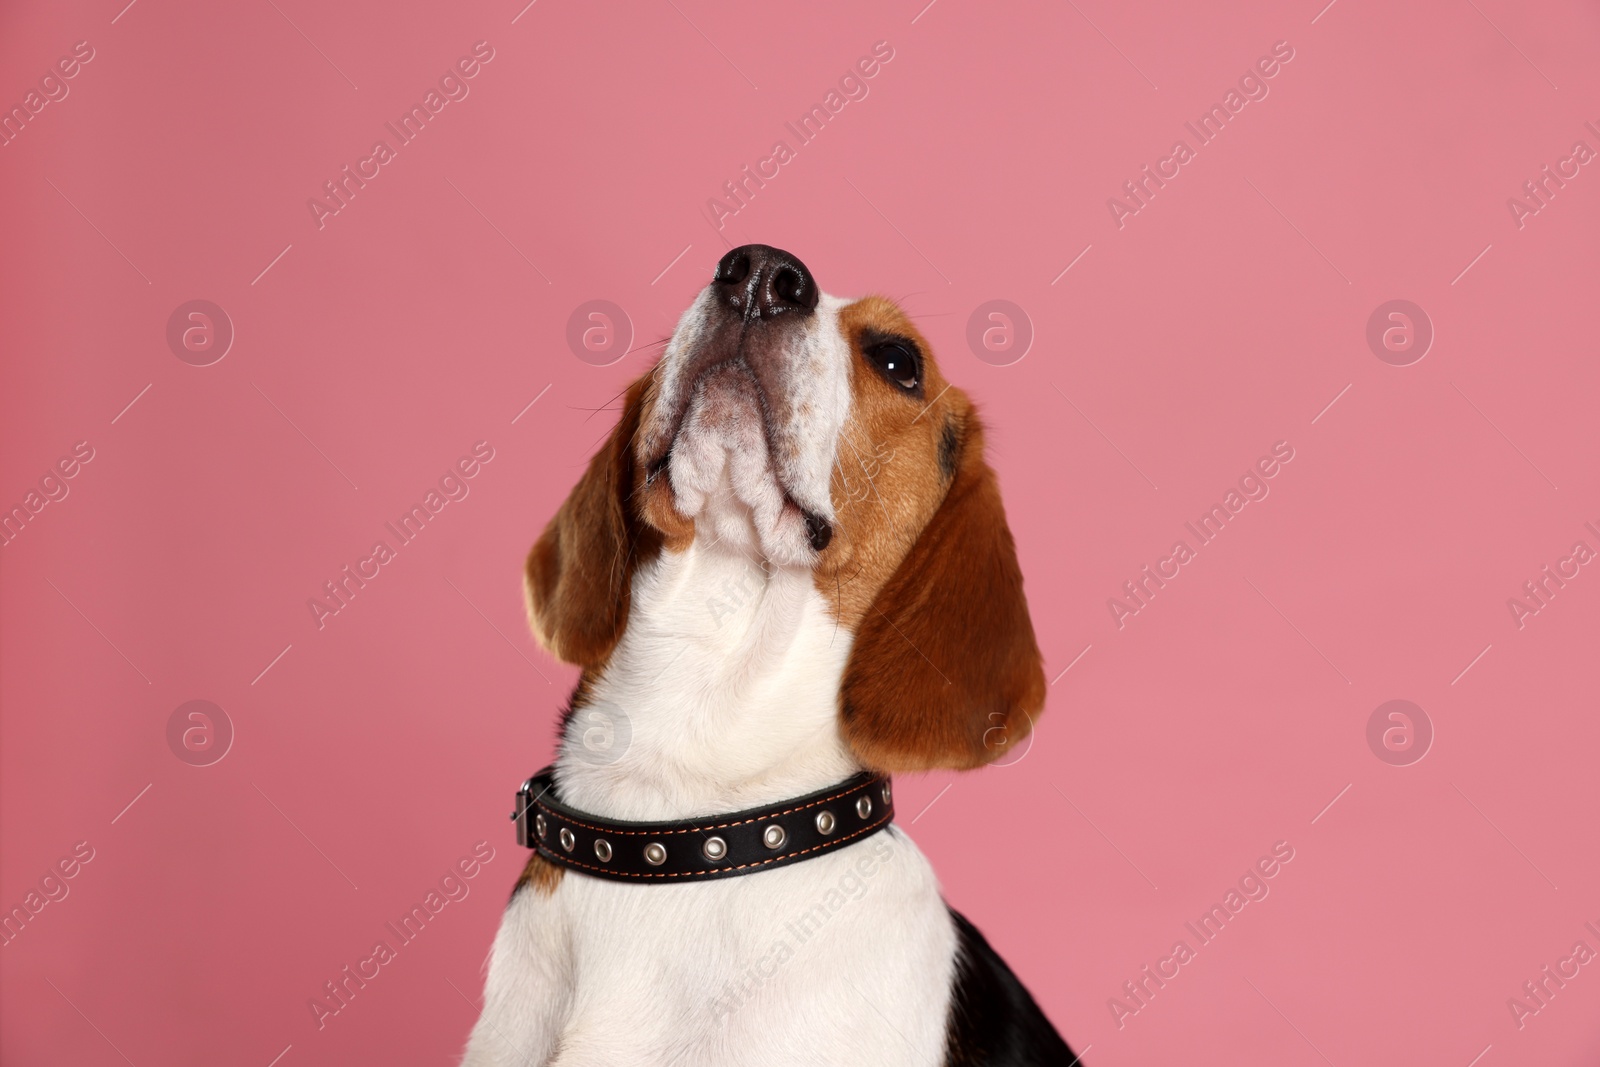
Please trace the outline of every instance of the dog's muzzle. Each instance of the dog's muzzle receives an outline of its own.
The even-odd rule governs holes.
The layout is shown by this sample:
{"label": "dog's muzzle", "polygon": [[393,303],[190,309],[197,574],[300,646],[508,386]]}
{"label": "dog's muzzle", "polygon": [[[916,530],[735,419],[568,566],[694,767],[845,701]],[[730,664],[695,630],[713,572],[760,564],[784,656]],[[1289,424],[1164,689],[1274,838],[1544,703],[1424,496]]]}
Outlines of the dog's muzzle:
{"label": "dog's muzzle", "polygon": [[658,371],[660,397],[640,435],[647,487],[671,467],[685,430],[714,435],[741,420],[759,420],[772,475],[787,502],[804,522],[804,537],[814,552],[824,551],[833,535],[825,477],[796,475],[809,467],[796,457],[805,456],[811,467],[822,466],[817,456],[807,456],[809,428],[792,414],[810,403],[815,368],[808,369],[806,355],[822,294],[810,269],[794,254],[770,246],[751,244],[731,249],[719,261],[695,313],[698,318],[680,348],[671,345]]}

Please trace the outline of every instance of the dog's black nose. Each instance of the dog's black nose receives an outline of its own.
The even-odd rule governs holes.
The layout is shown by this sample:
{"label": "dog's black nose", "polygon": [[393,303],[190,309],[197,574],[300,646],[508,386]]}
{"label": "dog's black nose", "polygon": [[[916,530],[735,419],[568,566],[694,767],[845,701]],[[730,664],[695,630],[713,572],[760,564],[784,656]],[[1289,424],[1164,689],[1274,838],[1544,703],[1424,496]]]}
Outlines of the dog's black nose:
{"label": "dog's black nose", "polygon": [[784,312],[810,313],[818,303],[818,289],[809,271],[799,259],[788,252],[765,245],[751,244],[732,249],[719,261],[713,282],[722,298],[743,317],[773,318]]}

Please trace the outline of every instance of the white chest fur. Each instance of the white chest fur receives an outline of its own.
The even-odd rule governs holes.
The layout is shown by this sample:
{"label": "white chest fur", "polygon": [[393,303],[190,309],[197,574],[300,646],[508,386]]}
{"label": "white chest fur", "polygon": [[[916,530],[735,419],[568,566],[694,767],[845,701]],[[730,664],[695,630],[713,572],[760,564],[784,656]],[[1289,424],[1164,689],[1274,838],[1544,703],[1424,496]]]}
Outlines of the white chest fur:
{"label": "white chest fur", "polygon": [[[856,844],[797,864],[742,877],[681,885],[628,885],[567,873],[549,894],[526,888],[510,904],[491,955],[483,1015],[468,1046],[467,1067],[507,1064],[935,1064],[942,1063],[956,936],[930,867],[910,839],[894,828]],[[629,819],[683,818],[763,804],[829,786],[858,770],[839,734],[837,700],[851,635],[835,626],[807,571],[761,567],[727,546],[700,548],[698,543],[636,574],[629,627],[592,694],[593,715],[574,715],[559,765],[563,800],[605,816]]]}
{"label": "white chest fur", "polygon": [[493,949],[484,1012],[470,1042],[466,1064],[702,1065],[935,1064],[942,1062],[955,936],[929,867],[910,840],[893,830],[817,859],[747,877],[686,885],[636,886],[568,874],[549,896],[524,889],[509,907]]}

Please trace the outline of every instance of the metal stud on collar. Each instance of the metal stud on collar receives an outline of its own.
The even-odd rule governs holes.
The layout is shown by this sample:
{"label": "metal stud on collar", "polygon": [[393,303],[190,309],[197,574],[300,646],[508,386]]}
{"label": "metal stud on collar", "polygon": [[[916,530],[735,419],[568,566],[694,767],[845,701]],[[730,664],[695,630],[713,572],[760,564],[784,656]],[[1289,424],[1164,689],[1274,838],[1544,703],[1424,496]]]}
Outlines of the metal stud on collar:
{"label": "metal stud on collar", "polygon": [[762,834],[762,841],[767,849],[776,850],[783,846],[787,837],[786,833],[782,826],[776,823],[771,823],[764,830]]}
{"label": "metal stud on collar", "polygon": [[612,857],[612,849],[609,843],[604,839],[597,839],[594,843],[594,850],[597,857],[601,862],[609,862]]}
{"label": "metal stud on collar", "polygon": [[560,844],[565,851],[572,852],[575,846],[575,837],[570,829],[563,827],[559,833]]}
{"label": "metal stud on collar", "polygon": [[706,859],[712,862],[719,862],[727,855],[727,843],[721,836],[712,836],[707,838],[702,847],[702,852]]}
{"label": "metal stud on collar", "polygon": [[818,813],[815,820],[815,824],[818,832],[825,836],[830,835],[836,827],[836,819],[832,812],[826,810]]}
{"label": "metal stud on collar", "polygon": [[649,842],[644,849],[644,857],[648,863],[654,866],[659,866],[665,863],[667,856],[666,848],[659,842]]}
{"label": "metal stud on collar", "polygon": [[542,840],[547,836],[548,825],[544,814],[536,814],[534,822],[535,830],[538,837]]}
{"label": "metal stud on collar", "polygon": [[873,807],[871,798],[867,796],[861,796],[856,803],[856,811],[859,817],[864,820],[870,817]]}

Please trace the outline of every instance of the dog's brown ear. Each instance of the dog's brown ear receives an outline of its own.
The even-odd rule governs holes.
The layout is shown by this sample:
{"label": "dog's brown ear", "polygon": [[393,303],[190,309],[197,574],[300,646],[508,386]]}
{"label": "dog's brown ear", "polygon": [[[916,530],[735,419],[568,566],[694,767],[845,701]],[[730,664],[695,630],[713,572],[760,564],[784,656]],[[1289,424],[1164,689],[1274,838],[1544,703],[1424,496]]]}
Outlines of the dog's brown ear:
{"label": "dog's brown ear", "polygon": [[1017,749],[1041,711],[1046,691],[1041,659],[1030,620],[1013,540],[1005,519],[996,476],[984,459],[982,429],[970,411],[961,421],[955,473],[944,501],[861,620],[844,679],[840,708],[847,740],[866,765],[886,772],[978,767]]}
{"label": "dog's brown ear", "polygon": [[640,562],[655,557],[662,543],[659,534],[642,520],[635,487],[642,478],[632,449],[640,421],[643,395],[649,380],[647,375],[628,387],[619,423],[589,464],[587,470],[529,553],[525,568],[525,585],[532,627],[541,644],[557,658],[590,670],[603,664],[620,637],[627,620],[632,574]]}

